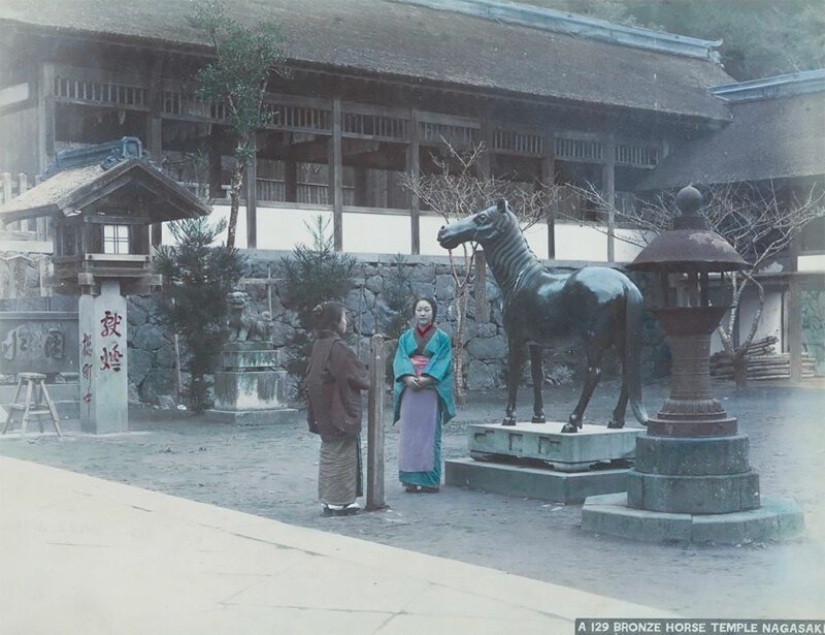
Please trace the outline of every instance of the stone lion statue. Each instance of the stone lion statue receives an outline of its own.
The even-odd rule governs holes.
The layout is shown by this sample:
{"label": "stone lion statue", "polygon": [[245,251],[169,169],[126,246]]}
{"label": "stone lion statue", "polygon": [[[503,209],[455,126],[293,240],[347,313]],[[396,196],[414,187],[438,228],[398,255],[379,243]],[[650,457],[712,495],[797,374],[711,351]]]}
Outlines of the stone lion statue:
{"label": "stone lion statue", "polygon": [[249,308],[249,296],[245,291],[235,290],[227,295],[229,307],[228,327],[230,331],[228,342],[270,342],[271,323],[269,314],[265,312],[259,315],[254,314]]}

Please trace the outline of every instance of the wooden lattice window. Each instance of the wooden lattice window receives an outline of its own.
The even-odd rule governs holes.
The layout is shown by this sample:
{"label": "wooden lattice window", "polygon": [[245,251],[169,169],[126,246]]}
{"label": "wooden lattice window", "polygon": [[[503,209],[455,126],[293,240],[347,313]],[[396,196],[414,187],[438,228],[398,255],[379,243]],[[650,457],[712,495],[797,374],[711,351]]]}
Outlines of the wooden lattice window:
{"label": "wooden lattice window", "polygon": [[147,108],[146,97],[146,90],[142,87],[116,83],[85,80],[62,76],[56,76],[54,82],[54,94],[57,99],[144,109]]}
{"label": "wooden lattice window", "polygon": [[342,116],[342,133],[352,135],[370,137],[378,137],[397,140],[406,140],[408,136],[408,121],[399,118],[379,115],[344,112]]}
{"label": "wooden lattice window", "polygon": [[555,140],[555,155],[558,159],[578,161],[586,161],[601,162],[603,155],[603,148],[601,143],[596,140],[557,137]]}
{"label": "wooden lattice window", "polygon": [[494,131],[493,136],[493,148],[495,152],[510,153],[525,156],[543,156],[543,139],[541,135],[521,132],[508,131],[499,129]]}
{"label": "wooden lattice window", "polygon": [[618,164],[642,167],[655,167],[659,161],[659,153],[658,148],[654,147],[628,144],[617,144],[615,147],[615,162]]}

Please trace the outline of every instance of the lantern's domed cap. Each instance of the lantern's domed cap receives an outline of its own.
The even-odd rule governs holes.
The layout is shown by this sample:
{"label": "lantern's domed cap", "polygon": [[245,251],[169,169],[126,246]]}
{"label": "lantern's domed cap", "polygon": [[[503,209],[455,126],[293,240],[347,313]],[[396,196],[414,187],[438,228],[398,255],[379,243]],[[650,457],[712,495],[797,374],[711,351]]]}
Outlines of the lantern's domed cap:
{"label": "lantern's domed cap", "polygon": [[683,272],[719,272],[745,269],[750,266],[723,237],[707,228],[706,220],[697,213],[701,206],[702,195],[696,188],[689,186],[680,190],[676,197],[676,204],[681,214],[674,219],[674,229],[666,231],[658,236],[626,267],[631,270],[644,271]]}

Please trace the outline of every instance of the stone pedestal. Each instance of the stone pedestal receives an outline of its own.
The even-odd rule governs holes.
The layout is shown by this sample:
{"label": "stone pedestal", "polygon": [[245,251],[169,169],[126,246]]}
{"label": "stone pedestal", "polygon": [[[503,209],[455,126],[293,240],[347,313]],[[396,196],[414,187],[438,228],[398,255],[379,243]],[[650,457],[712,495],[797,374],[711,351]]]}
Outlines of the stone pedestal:
{"label": "stone pedestal", "polygon": [[261,425],[291,421],[298,412],[286,406],[285,385],[286,371],[274,370],[279,364],[279,352],[271,344],[263,342],[245,342],[232,344],[217,357],[214,378],[215,408],[206,412],[207,419],[229,423]]}
{"label": "stone pedestal", "polygon": [[636,437],[644,431],[640,429],[614,430],[586,424],[576,435],[558,433],[563,425],[560,421],[541,424],[520,422],[513,426],[486,424],[469,426],[468,445],[472,459],[445,461],[445,484],[515,496],[528,497],[566,504],[580,504],[589,496],[625,491],[628,466],[634,455]]}
{"label": "stone pedestal", "polygon": [[80,296],[78,303],[80,410],[81,429],[85,432],[100,434],[128,432],[128,395],[126,299],[120,294],[120,282],[111,280],[105,280],[101,283],[99,296],[86,293]]}

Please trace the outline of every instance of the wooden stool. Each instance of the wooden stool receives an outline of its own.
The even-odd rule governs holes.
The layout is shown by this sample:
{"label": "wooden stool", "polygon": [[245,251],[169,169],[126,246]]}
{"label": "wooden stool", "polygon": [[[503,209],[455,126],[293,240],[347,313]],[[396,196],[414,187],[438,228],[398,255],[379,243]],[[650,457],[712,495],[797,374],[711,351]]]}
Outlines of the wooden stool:
{"label": "wooden stool", "polygon": [[[21,431],[21,437],[25,435],[28,420],[30,416],[37,416],[40,431],[44,433],[44,428],[40,417],[47,415],[51,417],[58,436],[62,436],[58,415],[53,402],[49,395],[45,385],[46,375],[38,373],[19,373],[17,391],[14,399],[14,403],[10,404],[7,419],[2,434],[6,433],[11,424],[15,412],[22,412]],[[26,394],[24,403],[20,401],[24,380],[26,384]]]}

